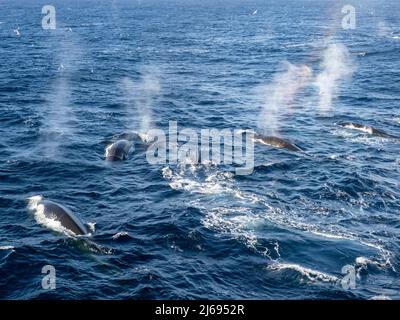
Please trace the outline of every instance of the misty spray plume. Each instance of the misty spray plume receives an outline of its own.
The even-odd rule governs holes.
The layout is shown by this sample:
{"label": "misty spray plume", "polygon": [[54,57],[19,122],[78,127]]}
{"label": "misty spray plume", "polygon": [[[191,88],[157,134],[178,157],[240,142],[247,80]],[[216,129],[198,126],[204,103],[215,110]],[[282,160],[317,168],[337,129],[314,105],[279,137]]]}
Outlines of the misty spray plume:
{"label": "misty spray plume", "polygon": [[349,78],[352,74],[354,69],[352,64],[348,50],[343,44],[330,44],[324,52],[322,64],[322,70],[316,79],[316,85],[319,89],[319,108],[322,113],[326,113],[330,111],[332,106],[332,101],[338,93],[341,81]]}
{"label": "misty spray plume", "polygon": [[147,132],[152,129],[153,123],[153,107],[156,102],[160,92],[159,72],[147,70],[138,81],[134,81],[128,78],[124,78],[122,82],[128,102],[129,128],[138,132],[142,137],[142,138],[146,136]]}
{"label": "misty spray plume", "polygon": [[74,124],[76,119],[70,104],[71,89],[70,80],[73,74],[77,69],[77,65],[81,55],[81,51],[75,39],[71,38],[63,41],[60,46],[60,50],[56,58],[57,73],[56,78],[51,86],[51,90],[45,98],[46,102],[44,109],[44,123],[40,130],[40,145],[42,149],[43,156],[47,158],[54,158],[62,153],[60,148],[62,144],[64,146],[74,133]]}
{"label": "misty spray plume", "polygon": [[272,134],[276,135],[279,130],[279,123],[282,116],[291,111],[291,108],[296,95],[301,89],[307,85],[312,75],[312,69],[305,65],[294,65],[287,62],[285,64],[286,70],[275,75],[273,81],[267,85],[259,88],[261,94],[263,98],[264,103],[261,114],[259,127],[264,130],[264,133]]}

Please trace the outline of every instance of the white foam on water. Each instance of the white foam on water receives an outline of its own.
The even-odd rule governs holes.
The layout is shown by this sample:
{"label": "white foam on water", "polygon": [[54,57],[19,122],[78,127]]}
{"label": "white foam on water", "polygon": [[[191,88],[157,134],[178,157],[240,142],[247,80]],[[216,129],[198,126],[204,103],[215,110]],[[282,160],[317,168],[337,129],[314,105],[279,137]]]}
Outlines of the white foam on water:
{"label": "white foam on water", "polygon": [[166,167],[162,168],[162,173],[163,177],[167,180],[171,180],[173,177],[173,172],[171,168],[169,167]]}
{"label": "white foam on water", "polygon": [[315,230],[312,226],[309,226],[308,230],[307,228],[306,228],[309,232],[314,234],[318,236],[324,237],[329,239],[346,240],[355,240],[356,238],[352,236],[343,234],[337,234],[320,231]]}
{"label": "white foam on water", "polygon": [[370,248],[376,249],[378,255],[375,259],[370,259],[359,257],[356,263],[367,262],[370,264],[374,264],[380,268],[390,268],[395,271],[390,259],[393,257],[393,253],[376,243],[377,239],[369,239],[368,241],[356,234],[352,233],[347,230],[340,230],[339,228],[332,225],[330,227],[326,226],[321,226],[303,222],[298,220],[288,212],[277,208],[269,207],[269,209],[264,212],[264,218],[273,223],[280,226],[284,226],[312,234],[329,239],[353,241]]}
{"label": "white foam on water", "polygon": [[291,48],[306,47],[310,46],[310,43],[296,43],[292,44],[288,44],[283,47],[287,48]]}
{"label": "white foam on water", "polygon": [[90,232],[93,233],[95,232],[95,228],[96,224],[95,222],[91,222],[87,223],[87,225],[89,229]]}
{"label": "white foam on water", "polygon": [[[169,167],[162,168],[163,177],[168,181],[171,188],[175,190],[181,190],[202,196],[210,196],[207,202],[200,198],[191,201],[190,204],[200,210],[205,215],[202,219],[202,223],[205,227],[225,234],[229,234],[234,238],[244,242],[248,247],[255,248],[257,241],[257,237],[252,229],[261,221],[252,211],[248,204],[256,203],[260,200],[257,195],[250,193],[242,192],[237,186],[234,181],[234,173],[221,171],[211,164],[205,165],[199,165],[191,164],[179,167],[174,170]],[[226,201],[226,197],[236,199],[236,207],[229,207],[235,201]],[[225,195],[223,199],[218,196]]]}
{"label": "white foam on water", "polygon": [[235,208],[220,208],[208,209],[199,207],[200,210],[204,212],[204,216],[201,221],[203,226],[211,230],[215,230],[226,234],[230,234],[233,238],[244,241],[246,245],[252,248],[255,248],[257,241],[257,237],[253,230],[251,230],[250,226],[259,224],[259,218],[251,213],[250,209],[241,207]]}
{"label": "white foam on water", "polygon": [[[375,261],[366,257],[360,256],[355,259],[355,265],[359,267],[367,267],[368,265],[372,265],[378,267],[378,268],[382,268],[386,266],[384,263],[381,263],[377,261]],[[380,252],[383,249],[379,249]]]}
{"label": "white foam on water", "polygon": [[95,243],[91,241],[89,241],[85,239],[85,241],[80,244],[80,248],[84,250],[85,251],[89,251],[95,253],[99,253],[109,255],[113,253],[113,250],[111,249]]}
{"label": "white foam on water", "polygon": [[187,166],[182,166],[174,171],[169,166],[162,169],[163,176],[168,182],[171,188],[175,190],[184,190],[192,193],[207,194],[216,194],[233,193],[237,192],[233,185],[232,179],[233,175],[229,172],[214,171],[202,179],[197,176],[198,169],[196,165],[191,165]]}
{"label": "white foam on water", "polygon": [[13,250],[16,248],[13,246],[0,246],[0,250]]}
{"label": "white foam on water", "polygon": [[[368,133],[369,134],[361,134],[363,135],[358,134],[354,131],[352,132],[343,128],[341,129],[336,129],[331,132],[333,135],[338,136],[344,138],[348,141],[350,142],[373,146],[380,147],[385,143],[389,141],[389,139],[387,138],[382,137],[372,136]],[[357,130],[360,131],[361,133],[361,130]]]}
{"label": "white foam on water", "polygon": [[352,234],[341,231],[333,227],[332,225],[330,230],[324,229],[317,225],[311,223],[300,221],[298,217],[293,213],[289,211],[283,210],[280,208],[275,208],[265,203],[266,209],[263,214],[263,218],[277,225],[289,227],[298,230],[311,233],[319,236],[331,239],[346,240],[355,240],[356,236]]}
{"label": "white foam on water", "polygon": [[353,125],[354,124],[347,124],[343,126],[345,127],[344,128],[355,130],[361,131],[367,133],[372,134],[373,132],[372,128],[367,126],[358,127]]}
{"label": "white foam on water", "polygon": [[330,282],[337,283],[339,280],[339,278],[333,275],[328,274],[317,270],[305,267],[302,266],[298,264],[288,263],[273,263],[266,268],[273,271],[292,270],[293,270],[297,272],[301,275],[303,276],[310,281],[315,282],[319,281],[326,282]]}
{"label": "white foam on water", "polygon": [[232,196],[247,203],[256,203],[263,200],[255,194],[241,191],[234,182],[234,174],[230,172],[217,170],[211,163],[199,165],[193,164],[183,165],[174,170],[169,167],[164,167],[162,170],[163,177],[167,180],[171,188],[175,190],[183,190],[192,193],[215,195],[227,194]]}
{"label": "white foam on water", "polygon": [[177,246],[175,242],[172,242],[172,245],[171,243],[170,248],[174,250],[179,252],[183,252],[183,251],[178,245]]}
{"label": "white foam on water", "polygon": [[2,256],[0,259],[0,265],[12,254],[15,252],[15,248],[14,246],[6,245],[4,246],[0,246],[0,250],[6,251],[4,255],[3,253]]}
{"label": "white foam on water", "polygon": [[[394,255],[392,252],[386,249],[382,246],[378,244],[374,243],[368,242],[362,239],[359,239],[359,242],[364,245],[377,250],[380,254],[382,261],[378,262],[379,261],[373,261],[368,259],[368,261],[363,259],[359,259],[359,262],[365,262],[376,265],[380,268],[384,268],[387,267],[393,270],[393,271],[397,271],[396,270],[391,261],[391,259]],[[357,259],[356,262],[357,264]]]}
{"label": "white foam on water", "polygon": [[[254,193],[242,191],[235,182],[233,173],[219,171],[213,166],[196,165],[192,164],[174,169],[167,167],[162,169],[163,176],[174,190],[182,190],[194,194],[199,194],[199,198],[189,201],[190,205],[196,207],[203,213],[202,224],[208,229],[215,230],[224,234],[229,234],[238,241],[243,242],[250,248],[255,249],[263,255],[268,256],[268,248],[264,254],[260,252],[258,237],[256,231],[259,226],[269,222],[278,225],[309,233],[329,239],[354,241],[362,245],[376,249],[378,253],[378,258],[358,258],[357,264],[368,262],[381,268],[391,266],[390,260],[392,253],[376,243],[379,239],[366,239],[360,235],[355,234],[335,224],[324,225],[301,221],[306,217],[299,215],[294,211],[273,207],[262,197]],[[264,211],[260,213],[260,206],[265,207]],[[279,255],[279,243],[276,251]],[[258,210],[253,210],[255,204]],[[225,195],[222,199],[219,195]]]}
{"label": "white foam on water", "polygon": [[371,261],[371,260],[365,257],[357,257],[355,261],[357,263],[355,264],[362,265],[368,265]]}
{"label": "white foam on water", "polygon": [[344,138],[348,138],[355,137],[356,135],[356,133],[346,130],[343,128],[338,128],[340,129],[335,129],[332,131],[330,132],[335,136],[339,136]]}
{"label": "white foam on water", "polygon": [[129,233],[124,231],[120,232],[119,232],[112,236],[113,241],[114,240],[118,240],[117,239],[124,236],[129,236]]}
{"label": "white foam on water", "polygon": [[146,143],[150,143],[154,141],[155,137],[155,136],[152,135],[147,132],[138,132],[138,134],[139,136],[142,141],[142,142]]}
{"label": "white foam on water", "polygon": [[369,300],[392,300],[391,298],[387,296],[382,294],[383,295],[377,295],[370,298]]}
{"label": "white foam on water", "polygon": [[382,145],[386,143],[390,140],[388,138],[376,137],[366,136],[363,136],[359,137],[350,139],[351,142],[359,143],[372,146],[380,147],[384,146]]}

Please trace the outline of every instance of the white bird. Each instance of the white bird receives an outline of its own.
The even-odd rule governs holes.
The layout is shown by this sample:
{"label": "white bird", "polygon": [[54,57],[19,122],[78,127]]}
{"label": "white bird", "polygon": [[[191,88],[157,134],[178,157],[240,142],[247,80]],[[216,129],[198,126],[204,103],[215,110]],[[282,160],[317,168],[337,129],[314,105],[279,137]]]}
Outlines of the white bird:
{"label": "white bird", "polygon": [[16,36],[20,36],[19,27],[16,28],[18,29],[14,29],[14,33],[15,31]]}
{"label": "white bird", "polygon": [[258,10],[256,9],[252,14],[252,15],[256,15]]}

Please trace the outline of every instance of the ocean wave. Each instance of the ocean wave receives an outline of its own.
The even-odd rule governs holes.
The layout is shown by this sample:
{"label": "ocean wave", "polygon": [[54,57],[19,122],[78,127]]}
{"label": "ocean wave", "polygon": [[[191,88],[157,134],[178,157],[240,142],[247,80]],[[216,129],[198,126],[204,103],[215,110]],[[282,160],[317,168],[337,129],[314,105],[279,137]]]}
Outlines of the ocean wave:
{"label": "ocean wave", "polygon": [[292,270],[296,272],[310,281],[315,282],[321,281],[324,282],[329,282],[338,283],[340,279],[336,276],[313,269],[302,266],[298,264],[286,263],[273,263],[266,268],[270,270],[275,271]]}
{"label": "ocean wave", "polygon": [[373,258],[365,258],[359,257],[356,263],[368,263],[373,264],[382,268],[390,268],[394,271],[394,267],[391,261],[393,257],[393,253],[376,242],[380,239],[366,239],[363,236],[348,230],[344,230],[338,226],[330,225],[318,225],[307,222],[300,221],[296,215],[292,215],[287,211],[277,208],[270,207],[269,210],[264,211],[264,217],[273,223],[280,226],[286,226],[294,229],[313,234],[317,236],[329,239],[339,240],[352,241],[377,250],[377,255]]}
{"label": "ocean wave", "polygon": [[139,136],[143,143],[150,143],[154,141],[155,138],[156,137],[147,132],[138,132],[138,136]]}
{"label": "ocean wave", "polygon": [[216,166],[211,163],[207,164],[198,164],[180,165],[174,170],[169,167],[164,167],[162,170],[162,174],[164,178],[169,184],[172,189],[186,191],[194,194],[217,195],[221,195],[225,194],[247,203],[256,203],[264,200],[254,193],[241,191],[235,181],[235,175],[229,171],[222,171]]}
{"label": "ocean wave", "polygon": [[223,208],[205,209],[206,208],[199,209],[205,214],[201,221],[202,221],[203,226],[209,229],[228,234],[238,240],[244,241],[246,245],[254,249],[258,242],[255,232],[251,230],[250,226],[255,225],[260,222],[260,219],[252,214],[251,210],[241,207],[243,208]]}
{"label": "ocean wave", "polygon": [[[253,193],[241,191],[235,182],[233,173],[219,170],[211,164],[203,165],[193,165],[181,166],[174,170],[169,167],[162,168],[163,177],[168,181],[171,188],[175,190],[182,190],[193,194],[197,194],[200,198],[190,201],[190,205],[199,209],[204,215],[201,220],[203,227],[230,235],[234,238],[244,243],[250,248],[255,249],[258,243],[255,233],[251,230],[251,226],[257,225],[260,220],[252,211],[248,206],[263,200]],[[220,198],[221,194],[231,198],[233,207],[227,206],[226,199]],[[205,203],[201,196],[211,196]]]}
{"label": "ocean wave", "polygon": [[372,146],[380,147],[384,145],[386,143],[390,141],[390,139],[389,138],[373,136],[369,134],[366,131],[365,133],[359,132],[350,132],[349,130],[341,129],[336,129],[332,131],[333,136],[338,136],[344,138],[350,142],[362,144]]}
{"label": "ocean wave", "polygon": [[0,247],[0,266],[1,266],[7,262],[8,257],[11,255],[15,252],[14,247],[10,246],[2,246],[4,247]]}
{"label": "ocean wave", "polygon": [[112,240],[131,239],[131,237],[128,232],[122,231],[117,233],[112,236]]}
{"label": "ocean wave", "polygon": [[[234,238],[261,253],[259,249],[260,241],[259,236],[255,231],[259,226],[269,222],[273,224],[312,234],[321,237],[334,240],[352,241],[377,250],[378,256],[363,261],[382,267],[392,267],[391,262],[392,253],[381,246],[367,240],[362,236],[336,225],[313,224],[302,220],[306,217],[297,214],[294,210],[275,207],[269,204],[266,198],[251,192],[243,192],[236,183],[233,174],[219,171],[214,168],[193,165],[174,171],[169,167],[165,167],[162,171],[164,177],[173,189],[187,191],[194,194],[215,196],[215,198],[209,198],[205,204],[201,197],[190,202],[190,205],[200,209],[204,215],[201,220],[203,227],[230,235]],[[231,197],[232,201],[221,200],[218,196],[222,194]],[[268,256],[268,249],[264,249],[262,254]],[[361,257],[356,262],[361,263]]]}
{"label": "ocean wave", "polygon": [[[0,290],[6,299],[41,299],[50,296],[62,299],[170,299],[270,299],[283,298],[306,299],[367,299],[373,296],[399,297],[399,207],[400,144],[366,133],[345,129],[333,124],[358,120],[373,124],[394,134],[400,132],[399,100],[396,88],[400,75],[397,71],[399,33],[388,11],[387,24],[380,27],[385,37],[374,35],[376,19],[367,20],[364,31],[333,35],[319,4],[310,5],[301,0],[292,2],[295,11],[278,5],[269,6],[272,20],[263,22],[261,8],[251,20],[243,6],[218,4],[195,8],[189,4],[174,6],[155,1],[143,7],[129,1],[116,3],[110,22],[101,20],[110,10],[109,4],[94,6],[84,22],[78,5],[68,4],[68,24],[44,40],[34,24],[24,23],[19,39],[13,31],[18,25],[4,22],[1,73],[0,104],[2,108],[0,179],[2,218],[0,225],[0,268],[5,275]],[[300,142],[309,152],[299,156],[255,145],[255,169],[251,175],[234,175],[238,166],[197,163],[153,165],[146,161],[145,154],[152,139],[146,134],[151,127],[163,130],[169,143],[169,121],[177,121],[179,137],[185,127],[200,133],[202,129],[252,128],[260,124],[268,132],[272,119],[259,120],[260,111],[267,102],[256,89],[274,81],[274,75],[282,71],[281,62],[304,63],[319,75],[326,45],[339,41],[351,49],[349,58],[358,71],[340,85],[329,113],[321,115],[317,107],[319,94],[312,76],[292,102],[280,106],[275,133]],[[26,205],[23,199],[41,193],[83,211],[93,237],[74,237],[56,221],[44,218],[38,201]],[[125,131],[134,144],[136,152],[121,165],[109,166],[102,157],[108,139],[122,139]],[[25,266],[42,264],[62,265],[61,290],[47,293],[38,288],[39,268],[35,277]],[[334,283],[334,277],[340,278],[343,264],[354,267],[359,277],[356,290],[346,291]],[[20,4],[10,1],[0,12],[10,21],[24,22]],[[288,85],[283,82],[275,92],[284,96]],[[17,277],[27,290],[19,290],[12,282]],[[335,66],[336,62],[326,60],[326,70]],[[267,265],[280,262],[273,270],[266,270]],[[191,231],[195,232],[196,239],[188,238]],[[134,34],[137,46],[130,46]]]}
{"label": "ocean wave", "polygon": [[377,295],[370,298],[369,300],[392,300],[391,298],[383,294],[381,295]]}
{"label": "ocean wave", "polygon": [[169,167],[162,168],[163,177],[168,181],[171,188],[175,190],[182,190],[195,193],[206,194],[212,194],[235,193],[237,191],[233,185],[233,174],[229,172],[222,172],[217,170],[209,173],[209,175],[198,176],[201,169],[209,170],[203,166],[190,165],[186,168],[184,165],[174,171]]}

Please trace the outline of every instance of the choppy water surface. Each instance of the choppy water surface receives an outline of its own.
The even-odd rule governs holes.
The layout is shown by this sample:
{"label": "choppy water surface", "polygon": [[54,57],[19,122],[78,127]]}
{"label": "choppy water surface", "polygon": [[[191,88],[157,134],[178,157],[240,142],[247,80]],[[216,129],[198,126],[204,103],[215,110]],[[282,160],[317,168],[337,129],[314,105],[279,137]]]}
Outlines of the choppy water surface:
{"label": "choppy water surface", "polygon": [[[335,1],[219,1],[215,2],[81,1],[56,2],[57,30],[42,30],[42,3],[34,1],[1,1],[0,12],[0,213],[0,297],[10,299],[51,298],[74,299],[178,298],[253,299],[343,299],[400,298],[399,268],[400,146],[398,139],[384,138],[337,126],[342,121],[362,122],[400,137],[399,1],[356,1],[357,27],[353,30],[342,30],[342,4]],[[167,130],[169,121],[177,121],[179,128],[251,128],[263,133],[288,137],[304,149],[305,153],[295,153],[259,145],[255,146],[255,167],[252,175],[238,176],[232,166],[194,165],[151,165],[146,161],[145,147],[138,145],[126,161],[112,164],[103,160],[106,141],[113,135],[149,127]],[[67,206],[91,226],[92,235],[81,239],[68,236],[27,209],[27,197],[39,195]],[[41,288],[41,268],[48,263],[57,269],[57,289],[48,291]],[[342,287],[342,267],[353,266],[356,272],[356,288],[348,291]]]}

